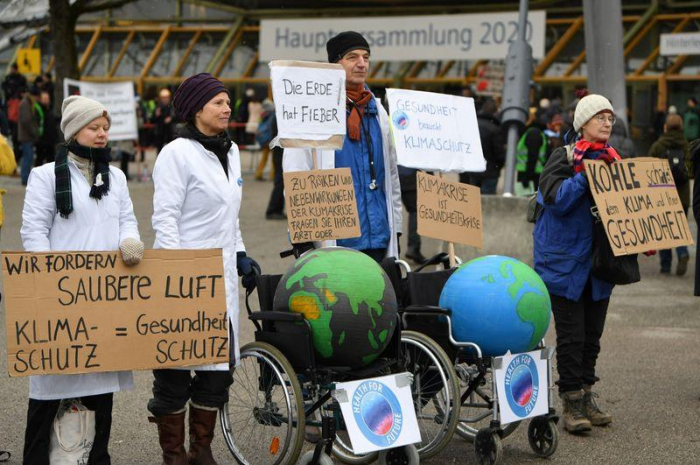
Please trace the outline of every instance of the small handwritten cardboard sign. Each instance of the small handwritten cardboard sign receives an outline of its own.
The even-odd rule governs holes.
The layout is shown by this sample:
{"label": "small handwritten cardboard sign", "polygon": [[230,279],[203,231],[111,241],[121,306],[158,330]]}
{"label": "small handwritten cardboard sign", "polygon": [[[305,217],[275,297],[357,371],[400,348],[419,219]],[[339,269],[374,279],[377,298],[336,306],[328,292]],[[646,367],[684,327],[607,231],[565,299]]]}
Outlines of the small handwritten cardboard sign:
{"label": "small handwritten cardboard sign", "polygon": [[590,188],[602,219],[607,236],[614,254],[618,256],[693,244],[692,235],[673,178],[668,161],[654,158],[638,158],[627,160],[621,160],[609,165],[602,161],[585,160],[586,173]]}
{"label": "small handwritten cardboard sign", "polygon": [[361,235],[355,192],[350,168],[340,168],[338,169],[305,171],[284,173],[284,181],[287,213],[290,238],[292,243],[300,243],[312,241],[334,240],[357,237]]}
{"label": "small handwritten cardboard sign", "polygon": [[117,252],[54,252],[48,253],[2,252],[2,266],[6,316],[8,370],[11,376],[23,376],[39,374],[66,374],[164,368],[225,362],[229,360],[228,327],[223,266],[221,249],[205,250],[147,250],[138,266],[127,267]]}
{"label": "small handwritten cardboard sign", "polygon": [[418,234],[446,241],[468,245],[479,248],[483,247],[483,226],[480,191],[477,187],[450,181],[418,171],[417,176],[417,182]]}
{"label": "small handwritten cardboard sign", "polygon": [[342,148],[346,131],[346,98],[345,83],[346,75],[342,66],[338,64],[278,60],[270,62],[272,89],[275,102],[279,144],[283,147],[338,149]]}

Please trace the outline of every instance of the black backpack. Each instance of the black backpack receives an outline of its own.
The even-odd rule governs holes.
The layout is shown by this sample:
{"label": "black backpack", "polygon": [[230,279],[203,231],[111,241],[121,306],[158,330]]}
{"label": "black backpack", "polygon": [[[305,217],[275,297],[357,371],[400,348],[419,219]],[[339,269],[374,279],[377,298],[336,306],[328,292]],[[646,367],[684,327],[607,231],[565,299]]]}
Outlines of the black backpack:
{"label": "black backpack", "polygon": [[674,181],[677,186],[685,184],[689,178],[687,168],[685,161],[685,152],[683,149],[676,148],[667,150],[666,154]]}

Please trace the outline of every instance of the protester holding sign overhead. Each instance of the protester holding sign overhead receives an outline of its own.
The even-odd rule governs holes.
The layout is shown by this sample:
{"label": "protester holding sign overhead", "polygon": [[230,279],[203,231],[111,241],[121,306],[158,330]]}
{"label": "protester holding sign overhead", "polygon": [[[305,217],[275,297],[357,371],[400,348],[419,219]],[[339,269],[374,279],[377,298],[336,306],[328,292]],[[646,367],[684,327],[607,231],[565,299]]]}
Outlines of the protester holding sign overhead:
{"label": "protester holding sign overhead", "polygon": [[[154,248],[177,249],[223,249],[227,312],[231,330],[230,345],[235,361],[238,357],[238,288],[237,275],[243,275],[243,287],[254,286],[255,270],[260,271],[258,264],[246,254],[239,227],[239,216],[242,194],[242,181],[239,152],[226,131],[231,113],[229,92],[219,80],[205,72],[190,77],[181,84],[174,96],[173,103],[177,116],[186,123],[176,139],[163,148],[154,167],[154,212],[152,221],[156,236]],[[157,424],[164,464],[184,464],[188,462],[195,464],[215,464],[211,448],[218,410],[228,401],[228,389],[233,380],[228,363],[195,367],[195,376],[191,375],[191,368],[154,370],[153,397],[147,405]],[[184,425],[186,405],[190,401],[189,426],[189,455],[185,453],[184,443],[185,433]]]}
{"label": "protester holding sign overhead", "polygon": [[590,390],[598,380],[595,369],[613,284],[599,279],[592,275],[591,265],[594,219],[590,211],[593,204],[585,170],[584,160],[601,160],[610,164],[621,158],[608,142],[615,119],[612,105],[604,96],[592,94],[581,98],[575,110],[574,129],[577,134],[575,142],[555,150],[548,160],[540,179],[537,202],[543,208],[534,230],[534,255],[535,269],[544,281],[551,296],[557,339],[557,361],[559,393],[564,405],[564,427],[569,432],[590,431],[591,425],[600,426],[612,422],[611,415],[600,410],[596,403],[597,395]]}
{"label": "protester holding sign overhead", "polygon": [[[107,145],[111,119],[105,107],[98,102],[81,96],[72,96],[63,101],[61,126],[66,142],[60,146],[55,162],[33,169],[29,177],[22,218],[21,234],[25,250],[32,252],[67,251],[102,251],[119,250],[126,265],[137,264],[141,259],[143,250],[124,173],[109,164],[110,149]],[[29,403],[24,450],[24,463],[49,464],[50,435],[62,400],[78,398],[86,408],[95,412],[95,436],[89,459],[90,464],[110,464],[108,449],[112,418],[112,397],[114,392],[133,388],[132,372],[109,372],[84,374],[31,376],[30,381]]]}
{"label": "protester holding sign overhead", "polygon": [[342,148],[334,152],[319,150],[317,154],[317,163],[313,162],[311,149],[285,149],[283,162],[284,172],[311,170],[316,165],[322,169],[350,167],[354,186],[360,223],[361,236],[357,238],[338,240],[336,244],[362,251],[377,261],[381,261],[386,255],[398,257],[398,235],[402,230],[401,194],[395,152],[390,132],[388,115],[380,103],[365,84],[369,68],[370,48],[365,38],[357,32],[349,31],[338,34],[326,43],[329,62],[341,64],[346,71],[346,88],[347,134]]}
{"label": "protester holding sign overhead", "polygon": [[[676,114],[667,117],[663,127],[665,131],[650,148],[648,154],[651,157],[668,160],[676,187],[683,209],[686,215],[690,206],[690,186],[689,175],[686,164],[686,159],[689,145],[683,134],[683,122],[680,116]],[[678,261],[676,272],[677,276],[682,276],[686,273],[689,260],[688,246],[678,246],[676,250]],[[673,250],[659,250],[661,274],[670,274],[671,270]]]}

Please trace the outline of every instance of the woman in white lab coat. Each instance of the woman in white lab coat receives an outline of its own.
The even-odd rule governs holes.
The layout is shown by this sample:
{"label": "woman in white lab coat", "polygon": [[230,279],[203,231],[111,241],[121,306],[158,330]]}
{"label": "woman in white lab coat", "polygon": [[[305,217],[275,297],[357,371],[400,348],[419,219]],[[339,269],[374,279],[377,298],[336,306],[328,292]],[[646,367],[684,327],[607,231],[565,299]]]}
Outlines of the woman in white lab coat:
{"label": "woman in white lab coat", "polygon": [[[21,233],[24,249],[31,252],[68,251],[99,251],[120,250],[125,264],[130,265],[138,263],[142,257],[143,251],[124,172],[109,164],[110,149],[107,144],[111,118],[104,106],[98,102],[81,96],[72,96],[63,101],[61,126],[66,142],[60,146],[55,162],[33,169],[29,177],[23,209]],[[114,392],[133,388],[132,372],[109,372],[84,374],[31,376],[23,464],[49,464],[50,434],[61,400],[78,398],[84,406],[95,412],[95,439],[90,453],[89,464],[111,464],[108,448],[112,417],[112,397]]]}
{"label": "woman in white lab coat", "polygon": [[[153,225],[156,235],[155,248],[176,249],[200,249],[223,248],[223,255],[227,309],[231,330],[231,353],[238,358],[238,276],[243,276],[243,286],[254,286],[255,268],[259,272],[258,264],[247,256],[240,232],[238,218],[242,194],[242,183],[239,152],[226,131],[231,113],[229,93],[220,81],[205,72],[186,79],[177,90],[173,102],[178,117],[186,122],[177,139],[166,145],[160,153],[154,168],[153,177],[155,187]],[[147,407],[153,415],[152,420],[157,423],[164,464],[193,464],[215,464],[211,449],[217,412],[228,400],[228,388],[233,382],[228,363],[195,367],[193,377],[190,368],[154,370],[153,396]],[[190,443],[188,456],[184,448],[184,418],[188,399],[190,403],[189,429]]]}

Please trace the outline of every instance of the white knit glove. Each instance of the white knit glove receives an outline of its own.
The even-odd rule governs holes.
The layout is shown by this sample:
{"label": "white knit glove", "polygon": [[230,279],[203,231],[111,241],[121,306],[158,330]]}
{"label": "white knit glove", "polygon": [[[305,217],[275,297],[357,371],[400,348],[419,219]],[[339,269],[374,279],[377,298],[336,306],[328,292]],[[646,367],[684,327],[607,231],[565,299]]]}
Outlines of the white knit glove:
{"label": "white knit glove", "polygon": [[121,242],[119,247],[121,252],[124,263],[128,266],[136,265],[140,262],[143,256],[144,248],[144,244],[139,240],[132,238],[126,238]]}

